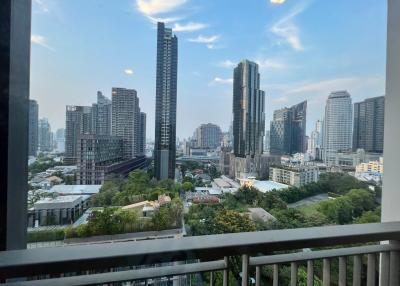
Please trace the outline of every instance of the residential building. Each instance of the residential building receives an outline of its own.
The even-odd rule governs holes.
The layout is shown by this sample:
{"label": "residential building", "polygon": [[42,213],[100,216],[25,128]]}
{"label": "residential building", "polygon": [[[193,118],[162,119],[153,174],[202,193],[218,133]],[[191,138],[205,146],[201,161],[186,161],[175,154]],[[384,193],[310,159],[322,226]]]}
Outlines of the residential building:
{"label": "residential building", "polygon": [[260,89],[260,77],[258,64],[247,60],[242,60],[234,70],[233,95],[233,140],[234,144],[233,152],[236,157],[244,158],[248,156],[254,158],[255,155],[259,155],[263,153],[263,142],[265,127],[265,92]]}
{"label": "residential building", "polygon": [[229,175],[230,163],[231,156],[232,152],[232,148],[230,147],[222,147],[220,153],[219,167],[219,171],[224,175]]}
{"label": "residential building", "polygon": [[49,123],[47,118],[43,118],[39,120],[38,136],[39,142],[39,151],[42,152],[49,152],[53,150],[53,140],[52,136],[51,127]]}
{"label": "residential building", "polygon": [[176,120],[177,98],[177,73],[178,51],[178,38],[174,35],[171,28],[166,28],[164,23],[158,23],[157,34],[157,60],[156,83],[156,97],[155,120],[155,135],[154,158],[154,165],[155,177],[158,179],[174,179],[175,175],[176,133]]}
{"label": "residential building", "polygon": [[120,137],[123,139],[123,158],[127,160],[131,159],[140,154],[139,149],[142,143],[140,136],[140,120],[141,116],[140,114],[139,99],[136,90],[123,88],[114,88],[112,90],[112,135]]}
{"label": "residential building", "polygon": [[319,170],[317,166],[308,166],[292,167],[282,166],[280,167],[271,167],[270,170],[269,179],[272,181],[292,186],[296,187],[300,187],[311,183],[319,181]]}
{"label": "residential building", "polygon": [[112,105],[111,100],[104,96],[99,90],[97,93],[97,103],[92,104],[92,123],[93,133],[99,135],[111,135],[111,127]]}
{"label": "residential building", "polygon": [[195,132],[195,138],[197,145],[197,147],[202,148],[210,148],[214,149],[220,146],[221,144],[221,140],[222,134],[221,130],[219,126],[211,123],[207,123],[209,124],[203,124],[198,127]]}
{"label": "residential building", "polygon": [[29,146],[28,155],[31,156],[35,156],[37,155],[38,147],[38,135],[39,121],[38,114],[39,108],[36,100],[29,100],[29,135],[28,133],[29,139]]}
{"label": "residential building", "polygon": [[306,150],[306,124],[307,100],[289,108],[285,108],[274,111],[273,119],[270,128],[270,154],[282,155],[285,154],[290,155],[296,153],[304,153]]}
{"label": "residential building", "polygon": [[352,148],[352,100],[350,94],[346,91],[338,91],[330,93],[326,103],[323,127],[323,159],[326,164],[331,152],[332,153],[351,150]]}
{"label": "residential building", "polygon": [[106,176],[105,171],[108,166],[123,161],[123,139],[115,136],[105,135],[82,134],[78,136],[77,147],[77,163],[78,167],[77,176],[77,184],[82,185],[103,184]]}
{"label": "residential building", "polygon": [[363,163],[358,164],[356,167],[356,173],[376,173],[383,174],[383,157],[380,157],[379,160],[371,161]]}
{"label": "residential building", "polygon": [[138,149],[139,154],[144,155],[145,155],[146,151],[146,123],[146,113],[142,112],[140,112],[140,116],[139,135],[139,140],[138,138],[139,144],[139,151]]}
{"label": "residential building", "polygon": [[350,167],[355,168],[358,164],[367,162],[372,161],[377,161],[383,155],[380,153],[366,153],[363,149],[359,149],[355,152],[350,151],[342,152],[329,152],[326,157],[325,163],[328,167],[335,166],[346,167]]}
{"label": "residential building", "polygon": [[385,103],[385,99],[384,95],[379,97],[369,98],[363,101],[354,104],[354,118],[353,141],[353,150],[364,149],[366,152],[383,153],[384,122]]}
{"label": "residential building", "polygon": [[78,136],[82,134],[91,134],[93,130],[92,127],[92,107],[88,106],[74,106],[70,105],[66,107],[66,117],[65,140],[65,157],[64,161],[68,164],[76,164],[77,158],[77,148]]}

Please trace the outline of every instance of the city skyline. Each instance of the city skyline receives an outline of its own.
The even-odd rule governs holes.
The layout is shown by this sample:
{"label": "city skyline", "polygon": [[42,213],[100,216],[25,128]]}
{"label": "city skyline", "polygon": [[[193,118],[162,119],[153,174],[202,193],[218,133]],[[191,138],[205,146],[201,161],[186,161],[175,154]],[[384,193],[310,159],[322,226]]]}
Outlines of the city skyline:
{"label": "city skyline", "polygon": [[[40,103],[40,117],[48,117],[55,130],[63,126],[63,106],[68,104],[89,105],[94,102],[98,90],[103,91],[105,96],[111,98],[111,86],[137,89],[144,111],[148,114],[147,135],[152,138],[154,133],[155,57],[155,25],[148,19],[164,18],[181,39],[180,48],[177,124],[177,138],[189,137],[194,129],[202,123],[212,122],[227,130],[232,119],[231,105],[233,68],[244,57],[260,64],[261,88],[266,91],[266,122],[270,122],[273,110],[292,105],[303,100],[308,100],[310,111],[307,130],[312,130],[313,122],[323,117],[323,103],[332,91],[346,89],[351,93],[355,102],[384,94],[386,4],[368,0],[361,5],[344,1],[333,3],[310,1],[287,1],[281,5],[260,1],[252,3],[231,3],[227,12],[222,8],[228,5],[227,1],[209,2],[183,1],[159,12],[153,12],[154,6],[138,5],[149,1],[120,1],[116,4],[111,5],[104,1],[88,2],[46,0],[33,2],[31,97]],[[241,13],[253,14],[251,23],[231,24]],[[99,36],[94,23],[107,33]],[[80,18],[82,11],[90,11],[94,13]],[[289,36],[282,32],[289,26]],[[70,22],[71,17],[82,20]],[[182,15],[180,20],[170,19]],[[336,19],[333,15],[340,15],[340,21]],[[323,25],[315,25],[323,20]]]}

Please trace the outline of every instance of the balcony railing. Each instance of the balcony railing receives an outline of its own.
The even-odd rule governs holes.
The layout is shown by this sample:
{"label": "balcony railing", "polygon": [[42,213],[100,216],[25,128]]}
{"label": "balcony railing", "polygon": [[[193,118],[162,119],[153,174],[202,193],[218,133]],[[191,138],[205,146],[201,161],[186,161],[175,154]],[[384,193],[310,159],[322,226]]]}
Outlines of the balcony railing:
{"label": "balcony railing", "polygon": [[[400,247],[396,243],[400,238],[400,222],[385,223],[310,228],[215,235],[131,242],[104,243],[0,252],[0,280],[6,285],[102,285],[106,284],[138,281],[145,285],[153,284],[156,278],[162,278],[166,281],[175,277],[189,274],[210,272],[210,285],[214,284],[215,272],[222,271],[222,285],[228,285],[228,280],[231,257],[241,257],[241,285],[246,286],[253,282],[257,285],[261,285],[261,275],[262,267],[272,267],[273,285],[279,285],[279,270],[281,265],[290,265],[290,285],[298,285],[298,270],[301,265],[307,270],[307,285],[314,285],[314,262],[323,260],[322,273],[323,285],[346,285],[347,257],[353,257],[352,277],[353,285],[377,285],[378,275],[380,276],[380,285],[399,286],[399,256]],[[338,281],[331,281],[331,263],[338,259]],[[390,242],[380,244],[383,240]],[[365,269],[363,261],[367,261]]]}

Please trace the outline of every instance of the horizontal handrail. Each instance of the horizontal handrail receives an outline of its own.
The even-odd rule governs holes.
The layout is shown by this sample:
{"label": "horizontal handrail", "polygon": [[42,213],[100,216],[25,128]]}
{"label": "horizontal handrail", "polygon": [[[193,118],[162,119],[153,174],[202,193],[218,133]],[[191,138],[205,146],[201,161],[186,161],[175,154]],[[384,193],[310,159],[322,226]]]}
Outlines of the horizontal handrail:
{"label": "horizontal handrail", "polygon": [[392,244],[384,244],[380,245],[374,245],[355,247],[332,249],[327,250],[311,251],[307,251],[285,254],[273,255],[267,256],[251,257],[248,265],[255,266],[260,266],[278,264],[288,263],[293,262],[302,262],[310,260],[341,257],[367,254],[387,252],[400,250],[400,246]]}
{"label": "horizontal handrail", "polygon": [[227,264],[223,259],[218,261],[204,262],[169,266],[155,267],[143,269],[122,271],[105,273],[98,274],[82,275],[67,277],[38,280],[11,282],[2,285],[7,286],[70,286],[93,285],[100,285],[108,283],[113,283],[137,280],[142,280],[163,277],[168,277],[176,275],[184,275],[189,274],[223,270],[227,268]]}
{"label": "horizontal handrail", "polygon": [[274,251],[299,249],[313,247],[330,246],[359,243],[376,242],[386,240],[400,240],[400,221],[383,223],[307,228],[214,235],[159,240],[132,242],[120,242],[108,244],[83,245],[10,251],[0,252],[0,279],[55,273],[62,273],[96,269],[107,269],[117,267],[140,265],[196,259],[205,260],[216,260],[228,256],[247,254],[267,254]]}

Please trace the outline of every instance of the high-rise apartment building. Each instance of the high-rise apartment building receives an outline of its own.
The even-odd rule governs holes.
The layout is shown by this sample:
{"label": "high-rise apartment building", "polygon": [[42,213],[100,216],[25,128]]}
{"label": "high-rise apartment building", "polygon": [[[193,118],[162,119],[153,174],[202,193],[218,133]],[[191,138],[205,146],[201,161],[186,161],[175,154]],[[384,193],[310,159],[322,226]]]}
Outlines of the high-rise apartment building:
{"label": "high-rise apartment building", "polygon": [[39,128],[38,110],[39,108],[37,102],[34,100],[29,100],[29,135],[28,133],[29,139],[29,146],[28,155],[31,156],[35,156],[37,155],[38,147],[38,126]]}
{"label": "high-rise apartment building", "polygon": [[53,141],[51,129],[50,125],[47,118],[43,118],[39,120],[38,136],[39,146],[39,150],[42,152],[49,152],[53,150]]}
{"label": "high-rise apartment building", "polygon": [[111,100],[104,96],[99,90],[97,93],[97,103],[92,105],[92,123],[93,133],[100,135],[111,135],[111,127],[112,107]]}
{"label": "high-rise apartment building", "polygon": [[304,153],[306,150],[306,124],[307,100],[289,108],[285,108],[274,111],[273,120],[270,127],[270,153],[278,155],[287,154],[289,155],[297,153]]}
{"label": "high-rise apartment building", "polygon": [[222,135],[221,128],[217,125],[210,123],[206,124],[203,124],[196,129],[195,134],[195,138],[197,145],[197,147],[202,148],[216,148],[221,145],[221,137]]}
{"label": "high-rise apartment building", "polygon": [[76,164],[77,158],[77,148],[78,136],[82,134],[91,134],[93,130],[92,125],[92,108],[89,106],[66,106],[66,117],[65,140],[65,162],[69,164]]}
{"label": "high-rise apartment building", "polygon": [[352,100],[350,94],[346,91],[337,91],[331,93],[328,98],[326,103],[324,120],[323,125],[323,151],[322,155],[325,163],[329,163],[331,156],[335,156],[335,153],[339,151],[344,151],[351,150],[352,146]]}
{"label": "high-rise apartment building", "polygon": [[265,127],[265,115],[264,111],[265,107],[265,92],[260,89],[260,75],[258,71],[258,64],[255,63],[248,60],[242,60],[234,70],[233,95],[233,146],[234,156],[243,158],[248,156],[253,157],[263,153],[263,142]]}
{"label": "high-rise apartment building", "polygon": [[124,154],[123,158],[127,160],[131,159],[140,154],[139,150],[140,146],[140,117],[139,99],[137,96],[137,91],[133,89],[119,88],[112,88],[112,135],[117,136],[123,139]]}
{"label": "high-rise apartment building", "polygon": [[154,164],[155,178],[160,179],[175,178],[175,173],[176,136],[176,120],[177,98],[177,73],[178,51],[178,38],[172,33],[172,29],[165,27],[164,23],[158,23],[157,36],[157,57],[156,80],[156,98],[155,121],[155,135],[154,158]]}
{"label": "high-rise apartment building", "polygon": [[361,102],[354,104],[354,118],[353,141],[353,150],[362,149],[368,152],[383,153],[384,125],[385,97],[381,96],[379,97],[369,98]]}

